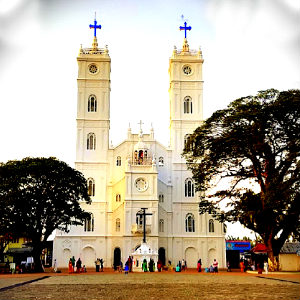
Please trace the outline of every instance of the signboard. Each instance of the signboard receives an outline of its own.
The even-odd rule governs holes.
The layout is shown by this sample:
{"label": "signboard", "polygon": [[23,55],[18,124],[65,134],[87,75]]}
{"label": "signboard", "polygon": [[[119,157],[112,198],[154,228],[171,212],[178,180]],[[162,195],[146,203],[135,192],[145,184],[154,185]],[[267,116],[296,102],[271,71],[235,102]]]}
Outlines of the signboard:
{"label": "signboard", "polygon": [[237,250],[241,252],[247,251],[251,249],[251,245],[249,241],[226,241],[226,250]]}

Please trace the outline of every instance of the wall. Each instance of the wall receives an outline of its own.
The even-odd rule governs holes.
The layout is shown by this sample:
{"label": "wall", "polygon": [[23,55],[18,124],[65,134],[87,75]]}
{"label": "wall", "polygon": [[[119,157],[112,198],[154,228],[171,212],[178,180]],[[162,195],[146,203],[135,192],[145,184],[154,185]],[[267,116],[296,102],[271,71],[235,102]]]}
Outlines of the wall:
{"label": "wall", "polygon": [[295,254],[279,254],[279,258],[280,268],[281,271],[300,271],[300,256],[298,256]]}

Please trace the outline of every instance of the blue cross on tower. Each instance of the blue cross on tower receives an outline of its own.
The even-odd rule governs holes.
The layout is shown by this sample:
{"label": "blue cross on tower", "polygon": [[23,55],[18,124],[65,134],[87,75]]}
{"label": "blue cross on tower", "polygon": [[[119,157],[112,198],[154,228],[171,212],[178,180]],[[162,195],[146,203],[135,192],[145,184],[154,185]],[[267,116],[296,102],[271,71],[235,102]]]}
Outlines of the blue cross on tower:
{"label": "blue cross on tower", "polygon": [[91,28],[89,29],[94,28],[94,37],[96,37],[96,31],[97,29],[101,29],[101,25],[99,25],[101,24],[97,25],[96,16],[96,12],[95,15],[94,25],[91,25],[90,23],[89,28]]}
{"label": "blue cross on tower", "polygon": [[187,24],[188,23],[184,22],[184,26],[180,26],[180,30],[184,30],[185,32],[185,39],[186,37],[187,30],[191,31],[190,30],[192,29],[191,26],[187,26]]}

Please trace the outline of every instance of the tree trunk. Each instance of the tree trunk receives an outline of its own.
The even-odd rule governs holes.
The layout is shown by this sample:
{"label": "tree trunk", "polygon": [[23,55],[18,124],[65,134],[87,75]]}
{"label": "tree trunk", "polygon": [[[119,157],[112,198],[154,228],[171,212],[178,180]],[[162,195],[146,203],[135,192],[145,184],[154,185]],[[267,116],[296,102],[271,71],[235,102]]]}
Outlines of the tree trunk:
{"label": "tree trunk", "polygon": [[34,261],[34,267],[33,271],[37,273],[38,273],[44,272],[44,268],[42,264],[41,258],[41,254],[42,250],[40,246],[33,245],[33,253],[32,253]]}
{"label": "tree trunk", "polygon": [[269,271],[278,271],[279,267],[279,266],[278,262],[277,257],[274,256],[273,246],[272,241],[272,234],[270,234],[268,239],[265,243],[266,247],[267,247],[268,261],[268,265]]}

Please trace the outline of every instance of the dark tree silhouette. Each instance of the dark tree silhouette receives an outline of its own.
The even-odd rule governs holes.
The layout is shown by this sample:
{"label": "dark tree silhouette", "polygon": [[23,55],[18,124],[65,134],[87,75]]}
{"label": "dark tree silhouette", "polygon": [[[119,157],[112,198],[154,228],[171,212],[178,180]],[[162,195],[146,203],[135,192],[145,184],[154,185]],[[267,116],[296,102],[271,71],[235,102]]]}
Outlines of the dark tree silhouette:
{"label": "dark tree silhouette", "polygon": [[33,254],[35,266],[35,271],[39,272],[43,270],[41,263],[40,256],[48,238],[55,229],[59,229],[67,231],[68,225],[82,225],[83,220],[87,217],[87,213],[82,210],[78,201],[84,201],[90,204],[90,198],[88,195],[86,180],[80,172],[72,168],[65,163],[54,158],[25,158],[19,161],[10,161],[0,164],[0,235],[4,235],[8,233],[18,236],[23,236],[30,239],[33,250]]}
{"label": "dark tree silhouette", "polygon": [[[272,89],[260,92],[255,96],[249,96],[235,100],[226,109],[217,111],[199,127],[195,131],[185,149],[183,154],[187,160],[188,168],[192,170],[197,190],[201,192],[200,213],[209,212],[222,221],[239,221],[246,227],[259,234],[267,247],[269,257],[274,264],[274,255],[277,256],[282,246],[289,236],[299,237],[300,195],[300,90],[293,90],[280,92]],[[222,201],[227,203],[227,208],[221,211],[219,206]]]}

